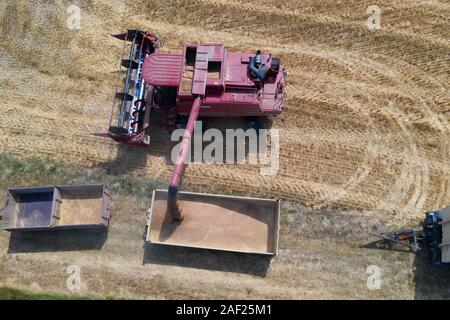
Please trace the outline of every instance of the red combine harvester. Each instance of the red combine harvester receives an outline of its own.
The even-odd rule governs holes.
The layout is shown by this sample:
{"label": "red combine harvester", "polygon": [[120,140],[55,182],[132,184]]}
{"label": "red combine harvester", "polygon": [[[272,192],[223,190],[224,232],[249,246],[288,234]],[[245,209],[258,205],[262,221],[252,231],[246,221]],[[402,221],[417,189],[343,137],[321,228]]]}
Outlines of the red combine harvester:
{"label": "red combine harvester", "polygon": [[[176,221],[182,219],[177,203],[177,199],[181,176],[184,168],[184,160],[190,146],[190,142],[196,120],[200,117],[259,117],[279,114],[283,111],[285,80],[286,73],[278,58],[258,51],[254,54],[229,52],[220,44],[210,44],[206,45],[186,44],[181,52],[161,52],[162,41],[153,34],[137,30],[128,30],[127,33],[112,35],[124,42],[121,62],[108,132],[96,135],[109,137],[118,142],[135,146],[146,147],[150,145],[149,126],[152,112],[157,111],[161,113],[165,125],[169,133],[182,125],[180,120],[184,116],[189,116],[185,128],[185,132],[174,171],[171,178],[168,193],[168,208]],[[123,56],[128,53],[128,57]]]}
{"label": "red combine harvester", "polygon": [[[177,126],[177,116],[189,115],[193,122],[199,117],[253,117],[273,115],[281,113],[283,109],[285,77],[286,73],[278,58],[273,57],[269,54],[229,53],[222,44],[206,45],[186,44],[182,52],[163,52],[159,49],[162,43],[155,35],[137,30],[129,30],[124,34],[117,34],[113,36],[124,41],[121,63],[108,133],[98,135],[109,137],[121,143],[144,147],[149,146],[150,138],[147,134],[152,111],[158,110],[162,113],[164,122],[170,133]],[[124,58],[125,52],[129,52],[128,58]],[[124,84],[119,88],[121,78]]]}

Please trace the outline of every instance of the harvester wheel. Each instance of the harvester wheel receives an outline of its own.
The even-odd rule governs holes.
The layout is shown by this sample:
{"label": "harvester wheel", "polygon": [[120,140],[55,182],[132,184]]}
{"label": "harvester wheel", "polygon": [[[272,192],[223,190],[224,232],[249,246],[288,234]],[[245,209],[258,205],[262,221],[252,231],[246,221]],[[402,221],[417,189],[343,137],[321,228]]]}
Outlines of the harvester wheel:
{"label": "harvester wheel", "polygon": [[206,131],[208,128],[208,122],[207,118],[203,117],[200,117],[196,120],[199,121],[200,121],[202,126],[202,133]]}
{"label": "harvester wheel", "polygon": [[185,129],[187,125],[188,117],[179,115],[176,116],[175,125],[177,129]]}
{"label": "harvester wheel", "polygon": [[245,117],[244,121],[247,128],[248,129],[252,129],[256,130],[257,134],[259,133],[259,130],[266,129],[266,128],[261,118],[262,117],[256,117],[250,116],[252,117]]}
{"label": "harvester wheel", "polygon": [[[175,122],[176,128],[180,128],[185,129],[187,125],[188,117],[186,116],[177,115],[176,121]],[[206,118],[199,117],[196,121],[197,122],[201,122],[201,128],[202,132],[205,132],[208,128],[208,122]]]}
{"label": "harvester wheel", "polygon": [[111,126],[108,131],[113,134],[118,135],[123,135],[128,133],[128,132],[125,128],[116,126]]}

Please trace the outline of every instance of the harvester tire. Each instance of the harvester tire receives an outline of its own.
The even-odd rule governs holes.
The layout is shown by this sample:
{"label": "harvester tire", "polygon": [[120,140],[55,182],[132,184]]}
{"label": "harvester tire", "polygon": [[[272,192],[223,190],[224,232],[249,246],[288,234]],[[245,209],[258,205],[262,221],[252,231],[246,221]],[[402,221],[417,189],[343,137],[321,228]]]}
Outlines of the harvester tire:
{"label": "harvester tire", "polygon": [[122,127],[115,126],[111,126],[108,131],[113,134],[118,135],[125,135],[129,132],[127,130]]}

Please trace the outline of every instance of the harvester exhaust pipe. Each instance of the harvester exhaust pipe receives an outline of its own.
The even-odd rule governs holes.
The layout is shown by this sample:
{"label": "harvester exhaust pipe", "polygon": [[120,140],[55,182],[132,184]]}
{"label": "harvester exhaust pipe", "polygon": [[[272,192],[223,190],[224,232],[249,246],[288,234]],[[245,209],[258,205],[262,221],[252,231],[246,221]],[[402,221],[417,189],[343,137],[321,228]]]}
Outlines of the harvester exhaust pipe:
{"label": "harvester exhaust pipe", "polygon": [[179,207],[178,204],[177,198],[181,183],[181,176],[183,172],[185,165],[185,161],[187,153],[190,149],[191,139],[196,121],[198,117],[202,102],[202,96],[197,96],[193,104],[186,127],[180,149],[177,156],[177,160],[175,164],[175,168],[172,174],[169,185],[168,194],[168,200],[167,204],[168,212],[171,215],[173,222],[183,220],[183,216]]}

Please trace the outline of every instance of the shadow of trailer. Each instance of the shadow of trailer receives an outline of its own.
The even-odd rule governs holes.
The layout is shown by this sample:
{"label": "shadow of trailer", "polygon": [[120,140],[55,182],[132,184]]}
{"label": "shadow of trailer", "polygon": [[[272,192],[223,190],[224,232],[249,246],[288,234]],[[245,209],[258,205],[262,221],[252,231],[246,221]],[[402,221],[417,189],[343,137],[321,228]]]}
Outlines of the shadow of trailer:
{"label": "shadow of trailer", "polygon": [[110,189],[107,185],[101,184],[94,185],[64,185],[18,188],[11,188],[7,190],[6,197],[6,202],[0,226],[0,230],[15,231],[52,230],[90,228],[108,228],[111,215],[111,198]]}

